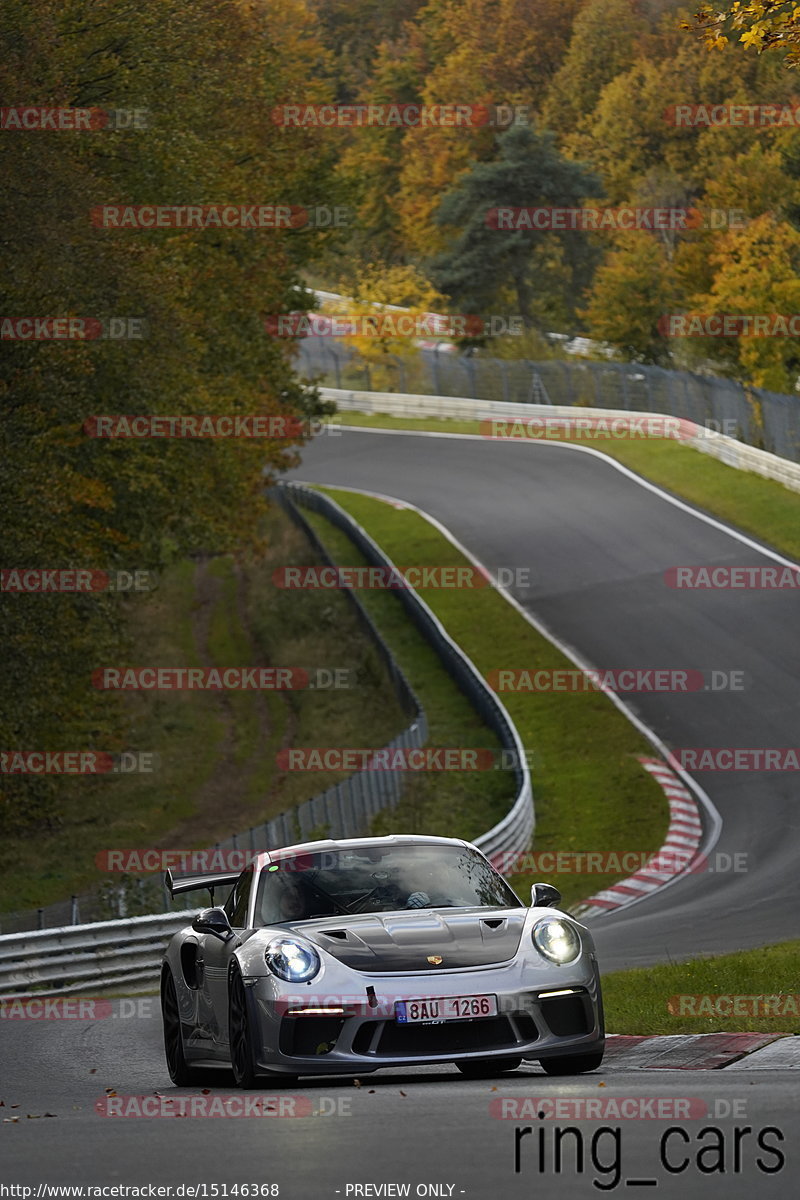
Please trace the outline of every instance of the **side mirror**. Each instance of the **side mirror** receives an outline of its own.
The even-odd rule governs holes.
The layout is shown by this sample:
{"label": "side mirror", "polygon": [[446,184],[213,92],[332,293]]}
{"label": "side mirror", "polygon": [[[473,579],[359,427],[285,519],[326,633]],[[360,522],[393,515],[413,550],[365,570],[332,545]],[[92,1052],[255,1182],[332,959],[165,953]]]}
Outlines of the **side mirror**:
{"label": "side mirror", "polygon": [[531,907],[557,907],[560,905],[562,898],[561,894],[556,887],[545,883],[534,883],[531,888]]}
{"label": "side mirror", "polygon": [[192,927],[197,933],[209,933],[225,942],[233,936],[233,931],[226,914],[222,908],[214,907],[200,911],[193,920]]}

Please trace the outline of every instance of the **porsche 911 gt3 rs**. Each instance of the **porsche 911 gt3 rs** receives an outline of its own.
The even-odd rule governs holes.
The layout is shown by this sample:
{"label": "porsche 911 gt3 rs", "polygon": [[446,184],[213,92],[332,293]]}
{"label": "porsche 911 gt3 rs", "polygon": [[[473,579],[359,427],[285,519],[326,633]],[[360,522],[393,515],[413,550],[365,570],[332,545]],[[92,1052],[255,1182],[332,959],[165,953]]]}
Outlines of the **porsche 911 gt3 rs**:
{"label": "porsche 911 gt3 rs", "polygon": [[598,967],[590,931],[558,910],[559,893],[547,884],[534,884],[530,907],[524,905],[479,849],[462,840],[411,835],[308,843],[260,854],[239,875],[166,876],[172,894],[211,888],[233,885],[224,905],[203,910],[171,940],[162,966],[161,995],[166,1060],[174,1084],[189,1085],[200,1067],[230,1065],[238,1086],[251,1087],[259,1077],[365,1073],[386,1067],[452,1062],[468,1077],[487,1077],[517,1068],[523,1060],[538,1060],[549,1074],[572,1074],[598,1068],[604,1053],[604,1027]]}

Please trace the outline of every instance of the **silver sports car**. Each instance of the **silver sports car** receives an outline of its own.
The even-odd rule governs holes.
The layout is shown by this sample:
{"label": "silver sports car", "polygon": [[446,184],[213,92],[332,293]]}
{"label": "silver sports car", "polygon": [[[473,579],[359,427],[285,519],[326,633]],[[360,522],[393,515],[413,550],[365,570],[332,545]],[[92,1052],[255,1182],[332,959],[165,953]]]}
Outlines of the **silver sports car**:
{"label": "silver sports car", "polygon": [[604,1030],[599,975],[592,938],[586,928],[557,910],[560,894],[546,883],[533,886],[530,907],[525,906],[479,850],[462,840],[424,836],[395,836],[309,843],[260,854],[240,875],[166,877],[172,894],[210,888],[234,884],[223,906],[204,909],[170,941],[162,967],[161,992],[166,1057],[170,1076],[177,1086],[193,1083],[198,1067],[230,1065],[238,1085],[249,1089],[259,1077],[365,1073],[384,1067],[452,1062],[468,1077],[488,1077],[517,1068],[523,1059],[537,1060],[550,1075],[572,1074],[598,1068],[604,1053]]}

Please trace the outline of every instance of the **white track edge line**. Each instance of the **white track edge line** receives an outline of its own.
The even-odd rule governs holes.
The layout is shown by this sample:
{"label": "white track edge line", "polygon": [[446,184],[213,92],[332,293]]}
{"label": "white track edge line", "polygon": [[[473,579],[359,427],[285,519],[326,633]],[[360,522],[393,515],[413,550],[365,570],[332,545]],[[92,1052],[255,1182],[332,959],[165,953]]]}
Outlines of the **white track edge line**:
{"label": "white track edge line", "polygon": [[677,497],[673,496],[623,464],[596,449],[567,442],[532,439],[524,442],[514,438],[490,439],[478,434],[470,434],[415,430],[379,429],[359,426],[341,425],[339,429],[362,433],[369,433],[385,435],[420,436],[438,438],[498,442],[528,445],[543,445],[557,449],[572,450],[599,458],[639,485],[675,507],[769,558],[795,570],[800,570],[800,564],[791,560]]}

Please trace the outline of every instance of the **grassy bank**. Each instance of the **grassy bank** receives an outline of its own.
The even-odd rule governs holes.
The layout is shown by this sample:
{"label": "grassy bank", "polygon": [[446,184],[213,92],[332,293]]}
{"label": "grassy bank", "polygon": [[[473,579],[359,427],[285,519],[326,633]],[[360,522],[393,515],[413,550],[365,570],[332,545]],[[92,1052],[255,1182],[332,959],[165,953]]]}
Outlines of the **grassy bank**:
{"label": "grassy bank", "polygon": [[607,1028],[617,1034],[666,1034],[753,1031],[800,1034],[800,1001],[797,972],[800,940],[749,951],[740,951],[729,955],[613,973],[604,977],[603,986]]}
{"label": "grassy bank", "polygon": [[[0,912],[43,906],[112,879],[97,867],[94,858],[105,849],[150,847],[184,849],[207,846],[269,819],[339,779],[330,772],[283,772],[274,761],[279,748],[290,745],[383,745],[408,723],[388,683],[385,669],[341,592],[284,591],[272,583],[276,568],[317,561],[305,538],[281,511],[274,511],[264,531],[268,545],[264,558],[248,562],[224,558],[180,562],[162,574],[157,591],[124,601],[130,649],[127,666],[347,668],[352,686],[340,689],[291,691],[107,691],[108,703],[123,707],[128,731],[126,745],[96,749],[143,751],[153,755],[151,772],[60,779],[59,804],[47,828],[6,838],[0,848]],[[94,670],[109,663],[87,663],[86,687]]]}

